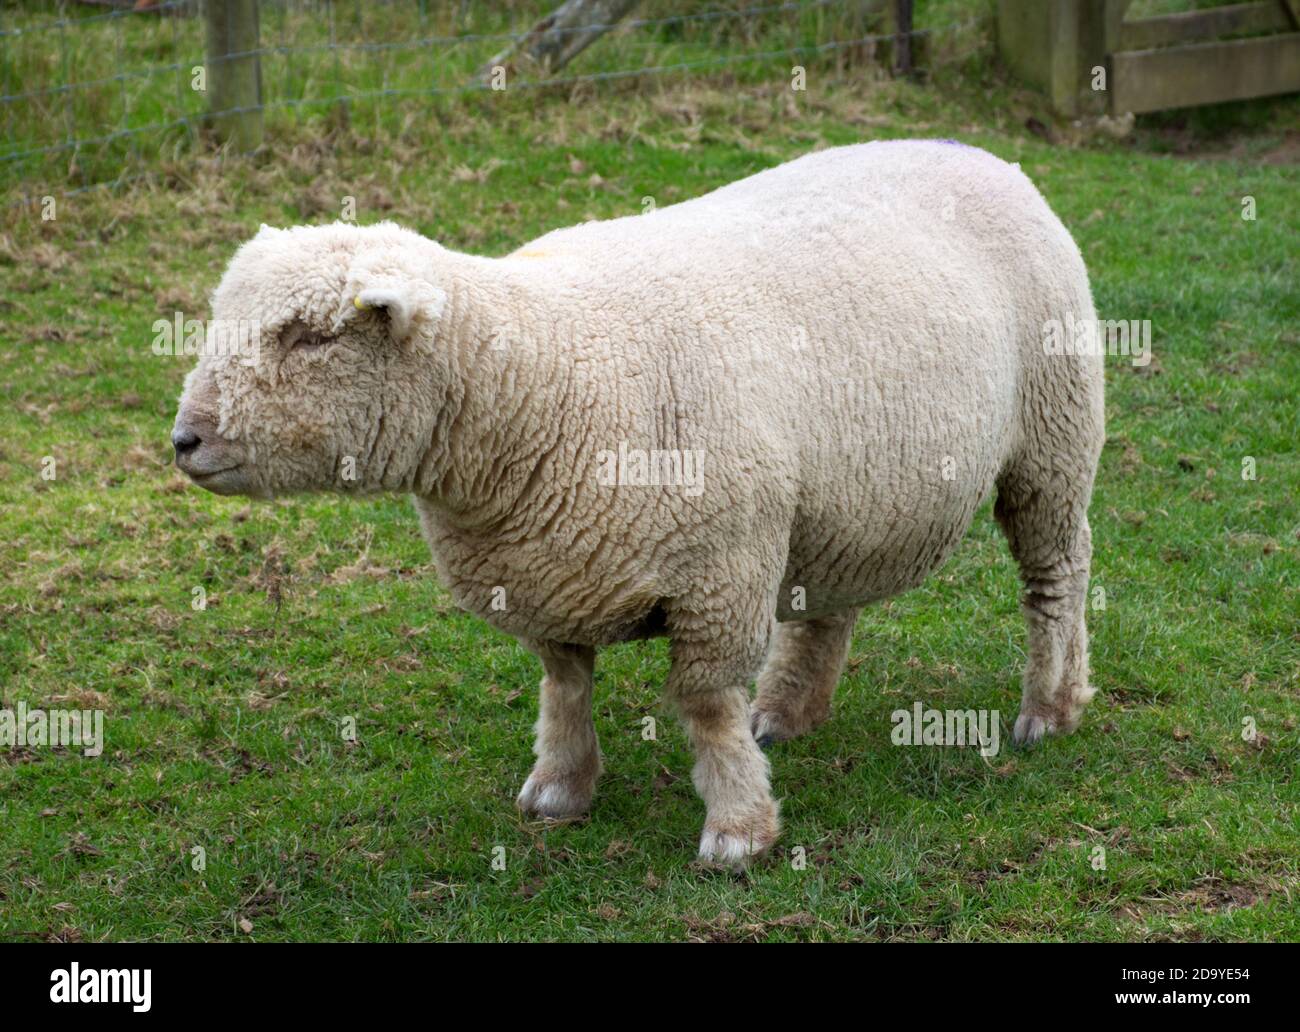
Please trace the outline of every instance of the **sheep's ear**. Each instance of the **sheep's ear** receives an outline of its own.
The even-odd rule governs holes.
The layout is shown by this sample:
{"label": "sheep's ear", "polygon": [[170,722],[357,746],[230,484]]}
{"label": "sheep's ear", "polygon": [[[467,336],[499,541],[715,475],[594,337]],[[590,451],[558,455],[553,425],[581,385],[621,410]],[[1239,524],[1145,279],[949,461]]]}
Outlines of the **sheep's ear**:
{"label": "sheep's ear", "polygon": [[387,313],[394,338],[405,343],[418,330],[431,328],[439,321],[447,301],[446,293],[423,279],[403,276],[367,276],[360,282],[350,285],[354,292],[349,304],[354,310],[382,309]]}

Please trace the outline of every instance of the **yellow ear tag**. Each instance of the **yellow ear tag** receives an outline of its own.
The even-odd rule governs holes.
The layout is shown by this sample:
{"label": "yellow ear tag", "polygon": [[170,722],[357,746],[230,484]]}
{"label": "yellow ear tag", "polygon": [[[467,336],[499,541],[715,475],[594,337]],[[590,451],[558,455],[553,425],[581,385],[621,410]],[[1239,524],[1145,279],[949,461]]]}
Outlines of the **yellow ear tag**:
{"label": "yellow ear tag", "polygon": [[354,304],[357,309],[364,310],[369,306],[363,303],[359,295],[354,298]]}

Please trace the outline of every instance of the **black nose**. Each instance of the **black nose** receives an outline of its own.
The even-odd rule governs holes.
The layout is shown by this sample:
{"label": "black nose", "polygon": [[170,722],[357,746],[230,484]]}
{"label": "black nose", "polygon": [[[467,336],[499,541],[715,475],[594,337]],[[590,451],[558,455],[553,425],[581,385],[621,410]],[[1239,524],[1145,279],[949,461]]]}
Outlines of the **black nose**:
{"label": "black nose", "polygon": [[193,450],[201,443],[198,435],[187,428],[174,430],[171,436],[172,443],[177,454],[184,454]]}

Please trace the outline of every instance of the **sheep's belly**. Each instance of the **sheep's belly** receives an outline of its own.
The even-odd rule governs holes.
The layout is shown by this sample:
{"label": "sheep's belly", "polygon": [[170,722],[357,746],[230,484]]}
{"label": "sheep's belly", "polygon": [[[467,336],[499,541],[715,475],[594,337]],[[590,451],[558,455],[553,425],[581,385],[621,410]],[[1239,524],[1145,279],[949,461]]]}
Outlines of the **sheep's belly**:
{"label": "sheep's belly", "polygon": [[842,539],[832,539],[827,547],[841,558],[833,569],[818,561],[803,567],[788,566],[778,605],[777,618],[782,621],[809,619],[893,597],[917,586],[946,560],[965,535],[971,521],[967,520],[959,524],[912,526],[884,545],[865,547],[860,535],[846,530]]}
{"label": "sheep's belly", "polygon": [[945,493],[941,488],[909,495],[918,502],[904,511],[891,509],[886,499],[862,498],[859,505],[837,506],[834,511],[799,517],[794,524],[804,531],[792,539],[790,556],[778,601],[777,617],[783,621],[808,619],[889,598],[916,587],[945,562],[969,531],[976,510],[994,488],[994,472],[991,468],[964,489]]}

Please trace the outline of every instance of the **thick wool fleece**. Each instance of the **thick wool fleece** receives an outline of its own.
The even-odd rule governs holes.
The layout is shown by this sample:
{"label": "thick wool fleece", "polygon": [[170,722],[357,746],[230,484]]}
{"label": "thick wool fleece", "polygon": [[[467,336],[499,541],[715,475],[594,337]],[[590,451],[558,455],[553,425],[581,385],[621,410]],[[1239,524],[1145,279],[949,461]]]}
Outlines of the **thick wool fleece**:
{"label": "thick wool fleece", "polygon": [[[770,845],[778,830],[765,759],[756,743],[808,731],[827,715],[858,607],[914,587],[952,552],[990,492],[1026,584],[1029,653],[1017,740],[1073,729],[1089,696],[1083,606],[1091,551],[1086,513],[1104,430],[1101,356],[1045,353],[1045,326],[1095,318],[1085,268],[1074,242],[1021,171],[975,148],[940,142],[885,142],[821,151],[668,209],[551,232],[502,260],[460,255],[392,225],[265,230],[238,252],[213,300],[216,319],[259,319],[262,345],[258,356],[204,357],[190,379],[179,420],[206,418],[231,469],[196,480],[213,489],[265,495],[307,489],[411,491],[439,571],[457,603],[519,638],[545,665],[536,768],[519,800],[527,810],[557,817],[587,808],[600,765],[590,711],[593,648],[621,640],[667,633],[672,661],[666,692],[681,714],[697,754],[695,781],[709,808],[701,854],[732,865]],[[643,485],[663,473],[683,473],[678,484]],[[757,700],[747,702],[746,683],[759,673]]]}

